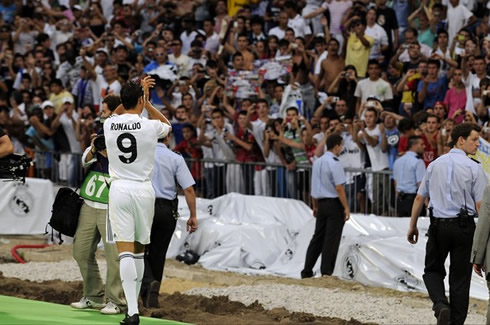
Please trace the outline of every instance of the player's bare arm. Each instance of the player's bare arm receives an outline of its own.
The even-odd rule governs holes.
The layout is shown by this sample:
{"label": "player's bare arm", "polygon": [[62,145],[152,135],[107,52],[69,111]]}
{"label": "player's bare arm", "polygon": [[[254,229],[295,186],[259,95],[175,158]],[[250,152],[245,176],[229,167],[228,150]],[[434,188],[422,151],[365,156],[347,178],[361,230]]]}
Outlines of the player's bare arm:
{"label": "player's bare arm", "polygon": [[164,123],[170,126],[171,128],[171,124],[166,117],[151,104],[149,100],[149,90],[154,87],[156,81],[149,76],[146,77],[142,79],[141,79],[140,83],[143,89],[145,103],[144,101],[144,106],[148,113],[150,119],[159,120]]}

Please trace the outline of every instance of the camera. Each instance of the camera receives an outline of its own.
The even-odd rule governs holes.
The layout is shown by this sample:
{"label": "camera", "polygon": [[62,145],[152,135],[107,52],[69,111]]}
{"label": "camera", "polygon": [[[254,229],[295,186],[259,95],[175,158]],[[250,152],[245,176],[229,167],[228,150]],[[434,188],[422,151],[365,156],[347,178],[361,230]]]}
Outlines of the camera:
{"label": "camera", "polygon": [[98,135],[95,139],[93,143],[94,143],[94,146],[97,151],[102,151],[106,149],[105,136],[103,135]]}
{"label": "camera", "polygon": [[372,107],[372,108],[376,107],[376,103],[373,101],[368,101],[366,105],[366,107]]}

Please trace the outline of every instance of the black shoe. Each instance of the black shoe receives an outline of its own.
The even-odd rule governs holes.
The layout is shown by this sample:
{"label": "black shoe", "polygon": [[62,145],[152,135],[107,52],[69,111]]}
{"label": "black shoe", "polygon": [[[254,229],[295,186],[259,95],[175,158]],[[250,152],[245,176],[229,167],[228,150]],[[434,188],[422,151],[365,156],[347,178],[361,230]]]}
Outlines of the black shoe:
{"label": "black shoe", "polygon": [[139,314],[134,314],[131,316],[130,316],[127,314],[126,314],[124,319],[120,322],[120,325],[139,325],[140,323],[139,318]]}
{"label": "black shoe", "polygon": [[307,271],[303,270],[301,273],[301,277],[302,279],[309,278],[313,277],[315,274],[313,271]]}
{"label": "black shoe", "polygon": [[437,325],[447,325],[449,324],[450,316],[450,309],[447,307],[442,307],[439,312],[437,318]]}
{"label": "black shoe", "polygon": [[158,300],[160,287],[161,283],[155,280],[150,283],[146,298],[146,306],[144,307],[151,308],[158,308],[159,306]]}

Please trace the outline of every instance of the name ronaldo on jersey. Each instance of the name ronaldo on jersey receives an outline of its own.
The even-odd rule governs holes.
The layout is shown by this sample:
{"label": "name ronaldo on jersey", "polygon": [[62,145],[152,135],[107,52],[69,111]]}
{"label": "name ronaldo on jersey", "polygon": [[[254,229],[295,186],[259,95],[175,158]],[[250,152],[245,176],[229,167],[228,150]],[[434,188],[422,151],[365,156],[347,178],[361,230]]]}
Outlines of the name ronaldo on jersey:
{"label": "name ronaldo on jersey", "polygon": [[129,124],[121,123],[111,123],[111,127],[110,130],[113,131],[129,131],[134,130],[141,129],[141,125],[140,122],[136,122],[136,123]]}

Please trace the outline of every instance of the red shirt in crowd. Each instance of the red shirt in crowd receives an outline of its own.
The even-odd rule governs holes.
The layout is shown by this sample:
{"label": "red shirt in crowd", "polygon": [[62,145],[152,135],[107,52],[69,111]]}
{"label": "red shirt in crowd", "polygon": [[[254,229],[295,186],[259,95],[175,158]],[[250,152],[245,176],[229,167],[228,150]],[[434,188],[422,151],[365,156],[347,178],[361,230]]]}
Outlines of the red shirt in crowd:
{"label": "red shirt in crowd", "polygon": [[[191,139],[187,140],[182,140],[179,144],[174,147],[174,151],[181,153],[185,158],[189,158],[198,159],[202,158],[202,151],[199,143],[196,137],[192,137]],[[193,161],[190,168],[191,174],[195,180],[199,180],[202,176],[201,165],[198,161]]]}
{"label": "red shirt in crowd", "polygon": [[[425,150],[423,155],[423,159],[426,166],[426,167],[434,160],[438,157],[437,152],[437,146],[435,149],[430,143],[430,142],[425,133],[424,132],[421,136],[424,142],[425,146]],[[438,136],[438,132],[433,136],[433,140],[437,143]]]}

